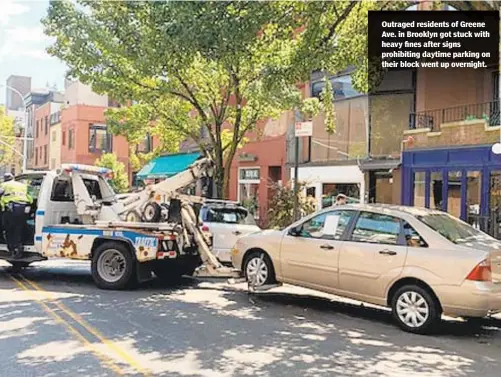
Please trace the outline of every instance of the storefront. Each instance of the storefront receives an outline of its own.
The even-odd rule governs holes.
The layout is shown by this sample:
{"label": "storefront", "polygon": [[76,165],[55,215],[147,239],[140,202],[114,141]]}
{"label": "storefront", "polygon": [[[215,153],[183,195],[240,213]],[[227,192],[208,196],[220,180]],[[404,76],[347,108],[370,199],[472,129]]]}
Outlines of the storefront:
{"label": "storefront", "polygon": [[474,147],[462,147],[446,149],[433,149],[405,151],[402,157],[402,204],[411,205],[441,210],[449,213],[496,237],[500,237],[501,209],[501,156],[492,153],[490,145]]}
{"label": "storefront", "polygon": [[255,219],[259,220],[260,215],[259,206],[260,201],[259,198],[259,190],[261,182],[261,171],[260,167],[248,167],[242,168],[238,168],[239,175],[238,182],[237,201],[241,203],[253,214]]}
{"label": "storefront", "polygon": [[[319,209],[334,205],[335,197],[339,194],[343,194],[349,197],[353,201],[365,202],[365,182],[364,175],[358,165],[328,166],[310,166],[300,166],[298,170],[298,177],[300,182],[305,182],[307,189],[307,195],[313,196],[317,201],[317,208]],[[291,177],[294,178],[294,169],[291,169]]]}

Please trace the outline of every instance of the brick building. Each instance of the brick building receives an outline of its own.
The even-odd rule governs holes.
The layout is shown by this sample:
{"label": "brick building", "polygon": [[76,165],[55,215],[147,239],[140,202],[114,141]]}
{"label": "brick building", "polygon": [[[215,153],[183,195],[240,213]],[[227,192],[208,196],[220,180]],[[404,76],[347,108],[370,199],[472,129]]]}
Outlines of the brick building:
{"label": "brick building", "polygon": [[429,207],[443,210],[474,224],[494,235],[499,236],[499,225],[501,221],[501,157],[492,152],[492,146],[500,141],[499,73],[496,66],[482,70],[467,70],[457,69],[444,72],[431,69],[418,73],[416,104],[416,111],[411,116],[410,129],[404,132],[405,142],[402,157],[402,200],[404,204]]}
{"label": "brick building", "polygon": [[63,109],[61,116],[61,163],[75,163],[93,165],[100,156],[105,153],[112,153],[116,155],[119,161],[125,164],[126,168],[129,166],[129,146],[124,136],[113,136],[106,127],[104,114],[106,107],[78,104]]}

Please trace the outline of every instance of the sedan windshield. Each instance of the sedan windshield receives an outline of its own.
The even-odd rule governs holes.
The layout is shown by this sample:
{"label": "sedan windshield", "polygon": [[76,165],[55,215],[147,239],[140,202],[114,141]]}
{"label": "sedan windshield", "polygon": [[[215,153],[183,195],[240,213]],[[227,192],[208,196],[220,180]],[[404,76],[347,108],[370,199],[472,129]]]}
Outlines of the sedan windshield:
{"label": "sedan windshield", "polygon": [[460,221],[446,214],[430,214],[422,216],[417,216],[418,219],[453,243],[458,244],[481,239],[490,239],[490,237],[484,233],[463,222]]}

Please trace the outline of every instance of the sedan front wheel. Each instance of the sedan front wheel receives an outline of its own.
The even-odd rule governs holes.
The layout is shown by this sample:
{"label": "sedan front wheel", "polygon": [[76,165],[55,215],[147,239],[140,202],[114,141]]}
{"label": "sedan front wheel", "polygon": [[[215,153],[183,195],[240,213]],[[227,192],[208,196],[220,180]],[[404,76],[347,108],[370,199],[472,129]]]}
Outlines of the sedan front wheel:
{"label": "sedan front wheel", "polygon": [[247,281],[251,282],[254,286],[259,287],[264,285],[273,284],[275,281],[275,275],[273,265],[271,260],[268,255],[262,252],[252,252],[246,260],[244,266],[244,273]]}

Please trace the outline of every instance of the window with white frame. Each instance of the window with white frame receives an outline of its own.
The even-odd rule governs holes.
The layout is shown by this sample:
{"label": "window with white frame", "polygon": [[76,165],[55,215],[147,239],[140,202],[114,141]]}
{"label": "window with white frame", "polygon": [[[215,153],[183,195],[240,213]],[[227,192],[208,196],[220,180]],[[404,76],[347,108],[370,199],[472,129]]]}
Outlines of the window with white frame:
{"label": "window with white frame", "polygon": [[238,201],[242,203],[242,205],[248,209],[255,219],[259,219],[259,197],[260,175],[260,167],[253,167],[251,168],[239,168],[238,193]]}

